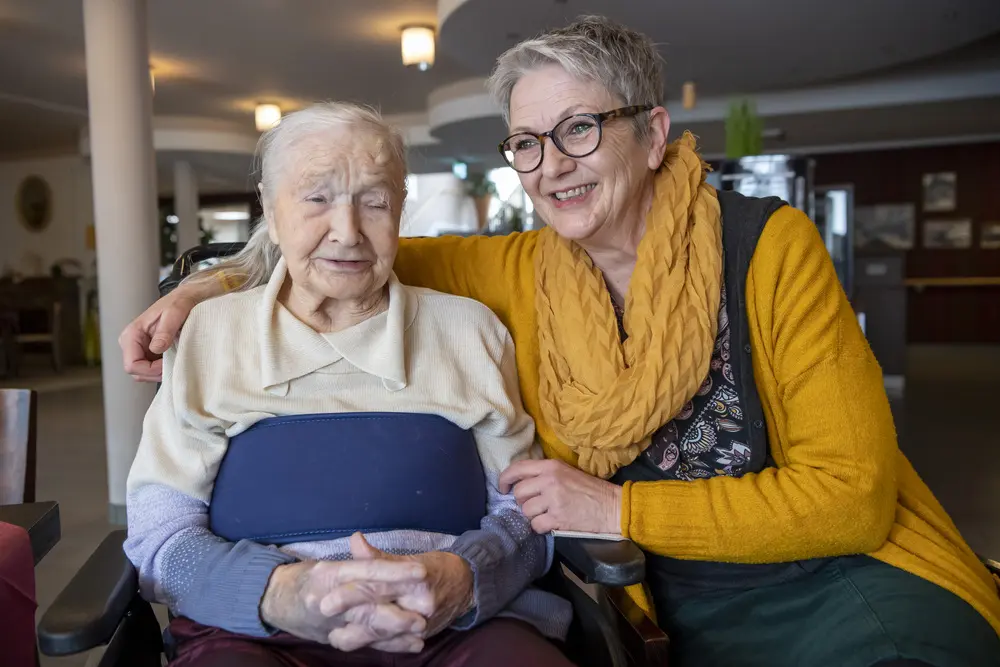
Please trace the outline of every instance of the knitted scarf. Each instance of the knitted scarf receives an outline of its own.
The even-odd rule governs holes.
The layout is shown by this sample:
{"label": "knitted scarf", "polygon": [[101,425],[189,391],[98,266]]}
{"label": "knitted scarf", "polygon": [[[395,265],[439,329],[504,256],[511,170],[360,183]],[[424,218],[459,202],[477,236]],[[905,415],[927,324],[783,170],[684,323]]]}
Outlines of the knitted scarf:
{"label": "knitted scarf", "polygon": [[601,274],[583,249],[546,228],[541,231],[535,257],[536,299],[540,353],[540,395],[542,414],[560,439],[577,453],[580,469],[605,479],[632,461],[649,445],[652,434],[676,415],[695,394],[708,373],[716,335],[722,272],[721,216],[716,191],[704,181],[707,166],[696,152],[694,136],[688,133],[669,146],[663,164],[654,177],[654,193],[626,297],[624,323],[628,337],[622,344],[610,296]]}

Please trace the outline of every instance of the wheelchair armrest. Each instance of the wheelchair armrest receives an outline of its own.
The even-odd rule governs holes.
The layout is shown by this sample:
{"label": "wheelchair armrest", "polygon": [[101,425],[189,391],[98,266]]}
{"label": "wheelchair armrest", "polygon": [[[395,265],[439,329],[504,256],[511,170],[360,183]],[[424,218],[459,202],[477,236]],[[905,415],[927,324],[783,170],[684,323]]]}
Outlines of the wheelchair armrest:
{"label": "wheelchair armrest", "polygon": [[138,595],[138,580],[136,571],[122,549],[127,531],[119,530],[108,535],[58,596],[42,618],[37,630],[40,651],[47,656],[63,656],[79,653],[108,643],[125,614],[130,602]]}
{"label": "wheelchair armrest", "polygon": [[630,540],[611,541],[607,540],[563,537],[556,537],[555,542],[556,560],[564,564],[585,583],[602,585],[610,587],[622,587],[643,582],[645,576],[645,560],[643,552]]}

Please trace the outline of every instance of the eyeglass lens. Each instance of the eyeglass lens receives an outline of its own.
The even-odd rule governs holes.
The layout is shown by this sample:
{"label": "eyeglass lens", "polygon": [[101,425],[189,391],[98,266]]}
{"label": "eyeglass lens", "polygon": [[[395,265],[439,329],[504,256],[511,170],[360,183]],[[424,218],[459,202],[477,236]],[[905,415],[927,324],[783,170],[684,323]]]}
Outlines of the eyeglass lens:
{"label": "eyeglass lens", "polygon": [[[575,115],[564,120],[552,130],[551,137],[557,148],[570,157],[583,157],[595,151],[600,141],[601,133],[597,120],[589,116]],[[507,162],[517,171],[531,171],[541,163],[543,152],[542,143],[535,134],[518,134],[509,138],[505,144],[503,153]]]}

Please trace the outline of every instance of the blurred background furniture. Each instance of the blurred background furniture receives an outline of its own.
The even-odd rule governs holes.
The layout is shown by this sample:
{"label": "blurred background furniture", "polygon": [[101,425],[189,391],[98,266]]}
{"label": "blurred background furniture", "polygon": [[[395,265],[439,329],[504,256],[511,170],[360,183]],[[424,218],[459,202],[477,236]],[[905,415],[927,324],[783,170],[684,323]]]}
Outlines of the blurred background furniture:
{"label": "blurred background furniture", "polygon": [[14,360],[10,367],[16,373],[18,359],[26,352],[44,351],[50,354],[53,368],[58,372],[68,365],[77,365],[83,363],[83,342],[79,278],[61,275],[50,277],[31,277],[19,281],[7,280],[0,281],[0,310],[9,321],[12,313],[17,315],[13,336],[16,347],[5,341],[4,354]]}
{"label": "blurred background furniture", "polygon": [[18,373],[20,352],[16,337],[19,330],[19,319],[17,311],[9,308],[0,308],[0,377],[16,377]]}

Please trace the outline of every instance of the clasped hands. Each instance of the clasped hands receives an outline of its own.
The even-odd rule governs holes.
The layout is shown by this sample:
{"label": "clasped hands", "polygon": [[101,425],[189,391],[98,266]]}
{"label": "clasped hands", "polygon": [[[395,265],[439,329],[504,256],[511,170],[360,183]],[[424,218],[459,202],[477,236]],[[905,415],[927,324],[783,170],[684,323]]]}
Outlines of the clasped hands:
{"label": "clasped hands", "polygon": [[351,651],[366,647],[384,651],[416,653],[422,650],[426,639],[438,633],[471,608],[474,589],[473,573],[467,562],[457,555],[439,551],[409,556],[387,554],[371,546],[359,532],[349,538],[353,561],[308,561],[279,566],[273,573],[261,602],[259,615],[266,624],[299,637],[330,645],[342,651]]}
{"label": "clasped hands", "polygon": [[[280,566],[273,573],[261,603],[260,614],[266,624],[294,635],[329,645],[346,652],[366,647],[389,652],[420,652],[426,639],[445,629],[472,607],[475,580],[468,562],[455,554],[438,551],[409,556],[389,555],[371,546],[359,532],[350,537],[352,561],[309,561]],[[557,461],[524,461],[514,463],[499,477],[500,492],[512,494],[538,534],[558,529],[617,533],[621,488]]]}

